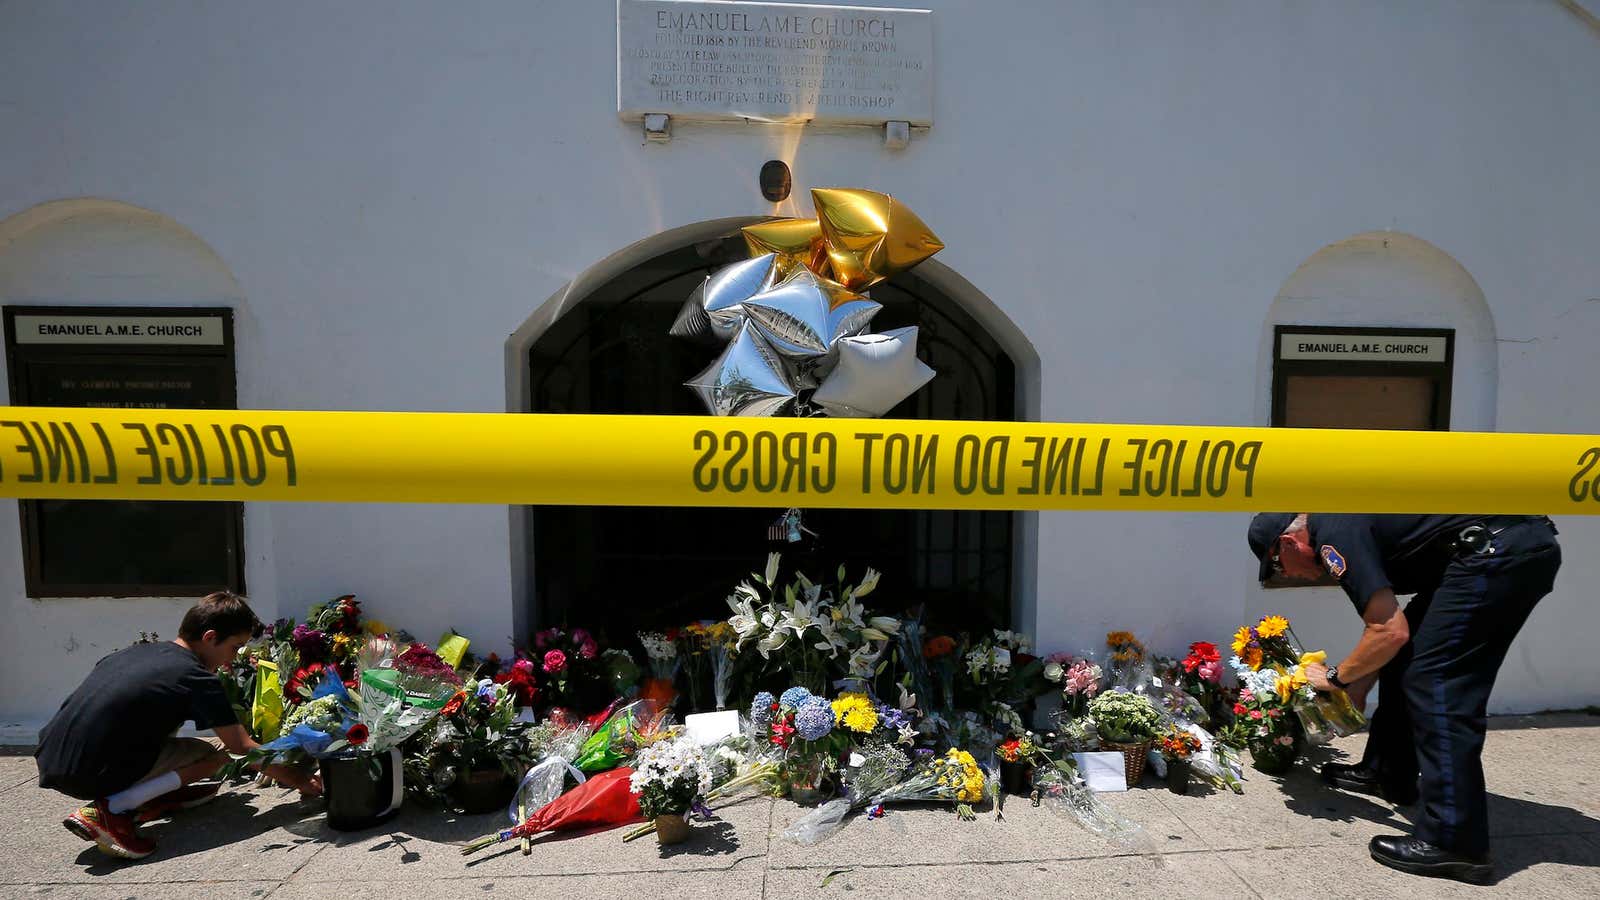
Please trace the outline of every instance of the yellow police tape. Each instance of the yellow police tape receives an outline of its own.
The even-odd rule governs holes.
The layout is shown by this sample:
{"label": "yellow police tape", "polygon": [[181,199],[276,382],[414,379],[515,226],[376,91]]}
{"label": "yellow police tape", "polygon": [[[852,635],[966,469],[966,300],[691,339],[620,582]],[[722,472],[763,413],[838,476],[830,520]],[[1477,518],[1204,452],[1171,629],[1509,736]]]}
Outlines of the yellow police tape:
{"label": "yellow police tape", "polygon": [[154,410],[0,407],[0,497],[39,498],[709,506],[935,508],[951,509],[1224,510],[1600,514],[1600,436],[858,419],[755,419],[700,417],[344,412]]}

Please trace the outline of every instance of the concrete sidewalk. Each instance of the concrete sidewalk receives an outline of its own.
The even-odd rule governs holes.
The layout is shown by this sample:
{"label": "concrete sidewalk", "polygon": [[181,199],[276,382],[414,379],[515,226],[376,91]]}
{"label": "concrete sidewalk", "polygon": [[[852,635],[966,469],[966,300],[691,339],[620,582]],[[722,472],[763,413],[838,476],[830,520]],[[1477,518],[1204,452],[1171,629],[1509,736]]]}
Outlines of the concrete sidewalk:
{"label": "concrete sidewalk", "polygon": [[[1406,876],[1378,866],[1366,854],[1369,837],[1406,828],[1405,813],[1374,799],[1324,790],[1304,762],[1284,780],[1252,773],[1243,796],[1221,793],[1177,797],[1149,778],[1141,789],[1105,797],[1114,808],[1144,827],[1134,842],[1110,842],[1021,799],[1008,801],[1003,822],[990,811],[962,824],[945,808],[897,808],[876,822],[854,819],[830,841],[807,849],[782,840],[781,831],[805,810],[785,801],[751,799],[722,810],[718,821],[698,824],[689,844],[663,849],[651,838],[624,844],[616,831],[539,841],[529,858],[510,845],[463,858],[460,843],[502,826],[499,816],[462,816],[412,806],[382,830],[347,835],[324,828],[320,802],[302,803],[280,790],[229,789],[213,804],[146,828],[160,844],[154,857],[139,863],[114,862],[60,827],[73,802],[36,786],[31,758],[0,756],[0,809],[9,825],[0,836],[0,897],[110,898],[426,898],[436,900],[494,895],[612,897],[635,893],[664,897],[849,896],[1031,897],[1044,895],[1142,897],[1576,897],[1600,895],[1600,718],[1581,714],[1494,719],[1486,750],[1498,883],[1486,889]],[[1359,751],[1365,738],[1358,735],[1312,757],[1319,761]]]}

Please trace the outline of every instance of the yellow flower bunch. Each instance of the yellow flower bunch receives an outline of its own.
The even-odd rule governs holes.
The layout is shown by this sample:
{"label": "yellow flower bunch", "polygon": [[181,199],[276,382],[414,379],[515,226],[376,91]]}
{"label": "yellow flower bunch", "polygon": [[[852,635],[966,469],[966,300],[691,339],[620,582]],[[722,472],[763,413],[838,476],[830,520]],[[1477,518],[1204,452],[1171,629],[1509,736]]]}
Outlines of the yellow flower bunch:
{"label": "yellow flower bunch", "polygon": [[954,799],[959,803],[976,803],[982,799],[984,784],[983,772],[969,752],[953,748],[946,753],[940,784],[955,793]]}
{"label": "yellow flower bunch", "polygon": [[339,659],[348,659],[354,654],[356,649],[353,645],[353,638],[349,635],[341,633],[334,635],[332,639],[332,654]]}
{"label": "yellow flower bunch", "polygon": [[367,634],[371,636],[383,636],[389,633],[390,629],[385,623],[380,620],[374,619],[368,619],[364,624],[364,628]]}
{"label": "yellow flower bunch", "polygon": [[1275,683],[1275,690],[1280,700],[1285,704],[1289,703],[1295,692],[1309,684],[1300,666],[1286,672],[1280,666],[1278,669],[1279,675]]}
{"label": "yellow flower bunch", "polygon": [[730,648],[736,645],[738,640],[738,634],[727,621],[718,621],[706,628],[706,633],[710,642],[715,645],[722,645]]}
{"label": "yellow flower bunch", "polygon": [[1253,638],[1249,626],[1241,626],[1235,633],[1232,644],[1232,650],[1236,656],[1244,657],[1245,650]]}
{"label": "yellow flower bunch", "polygon": [[1108,633],[1106,637],[1106,645],[1112,650],[1111,657],[1112,661],[1120,663],[1137,662],[1143,659],[1145,655],[1145,648],[1132,632],[1124,631],[1114,631]]}
{"label": "yellow flower bunch", "polygon": [[1286,618],[1278,615],[1270,615],[1261,619],[1256,629],[1260,637],[1271,638],[1283,635],[1289,629],[1289,623]]}
{"label": "yellow flower bunch", "polygon": [[871,733],[878,725],[878,715],[875,707],[865,693],[857,692],[843,692],[831,705],[834,713],[835,723],[859,734]]}

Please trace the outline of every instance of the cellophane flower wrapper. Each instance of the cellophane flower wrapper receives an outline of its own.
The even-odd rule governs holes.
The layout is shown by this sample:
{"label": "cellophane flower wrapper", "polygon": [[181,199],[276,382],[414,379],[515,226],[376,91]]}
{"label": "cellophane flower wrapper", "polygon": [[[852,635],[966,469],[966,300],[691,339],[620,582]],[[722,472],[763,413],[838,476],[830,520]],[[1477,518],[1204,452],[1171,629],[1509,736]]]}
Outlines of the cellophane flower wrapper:
{"label": "cellophane flower wrapper", "polygon": [[1189,758],[1192,771],[1218,788],[1230,790],[1238,795],[1243,793],[1243,770],[1241,761],[1222,742],[1217,741],[1204,727],[1190,721],[1179,725],[1200,740],[1200,749],[1192,753]]}
{"label": "cellophane flower wrapper", "polygon": [[357,721],[356,703],[334,670],[328,669],[312,691],[312,696],[289,713],[284,720],[284,731],[275,739],[262,745],[255,753],[266,760],[290,757],[297,753],[312,758],[321,758],[346,746],[342,738]]}
{"label": "cellophane flower wrapper", "polygon": [[726,709],[734,673],[736,658],[732,648],[722,642],[713,642],[707,651],[711,663],[713,691],[716,710]]}
{"label": "cellophane flower wrapper", "polygon": [[638,700],[617,708],[585,741],[573,763],[576,768],[590,775],[616,767],[632,757],[639,747],[641,734],[657,730],[665,726],[665,715],[659,712],[657,704],[651,700]]}
{"label": "cellophane flower wrapper", "polygon": [[381,637],[372,637],[358,654],[359,704],[359,720],[368,727],[369,737],[362,748],[364,752],[379,753],[399,745],[433,719],[459,689],[459,678],[452,673],[426,673],[408,670],[398,662],[400,657],[393,642]]}
{"label": "cellophane flower wrapper", "polygon": [[1101,801],[1095,793],[1079,782],[1070,766],[1058,764],[1035,771],[1034,786],[1039,804],[1059,816],[1072,820],[1090,832],[1117,843],[1132,845],[1144,834],[1142,827],[1123,816]]}
{"label": "cellophane flower wrapper", "polygon": [[532,837],[543,832],[617,827],[641,819],[637,797],[630,788],[632,770],[626,766],[599,773],[536,811],[525,821],[472,841],[462,848],[462,854],[469,854],[499,843]]}
{"label": "cellophane flower wrapper", "polygon": [[566,780],[570,775],[581,785],[587,777],[571,764],[590,736],[590,730],[586,724],[560,730],[552,740],[539,759],[522,778],[508,810],[508,816],[514,825],[521,823],[527,814],[519,814],[519,810],[530,813],[542,808],[562,795],[566,788]]}
{"label": "cellophane flower wrapper", "polygon": [[902,782],[911,762],[905,753],[892,746],[884,745],[869,750],[864,761],[855,771],[845,795],[824,803],[791,824],[783,833],[784,838],[803,845],[816,845],[841,830],[850,813],[876,803],[889,802],[885,797]]}

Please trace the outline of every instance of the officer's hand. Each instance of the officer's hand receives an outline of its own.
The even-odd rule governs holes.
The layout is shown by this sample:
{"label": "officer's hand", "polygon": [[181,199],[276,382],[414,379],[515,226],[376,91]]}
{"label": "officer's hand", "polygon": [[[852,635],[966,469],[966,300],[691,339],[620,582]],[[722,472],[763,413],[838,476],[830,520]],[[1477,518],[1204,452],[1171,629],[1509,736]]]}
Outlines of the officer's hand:
{"label": "officer's hand", "polygon": [[1327,680],[1327,666],[1320,664],[1312,664],[1305,667],[1305,675],[1309,684],[1316,690],[1324,692],[1330,692],[1338,689]]}

